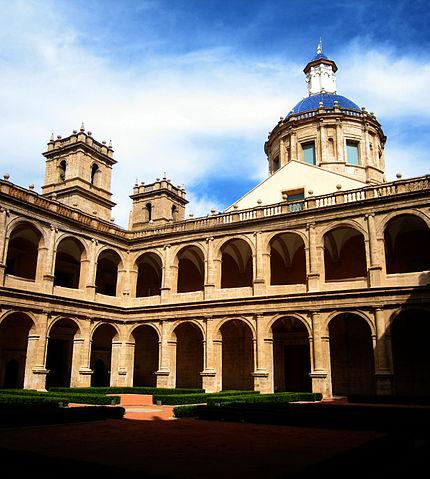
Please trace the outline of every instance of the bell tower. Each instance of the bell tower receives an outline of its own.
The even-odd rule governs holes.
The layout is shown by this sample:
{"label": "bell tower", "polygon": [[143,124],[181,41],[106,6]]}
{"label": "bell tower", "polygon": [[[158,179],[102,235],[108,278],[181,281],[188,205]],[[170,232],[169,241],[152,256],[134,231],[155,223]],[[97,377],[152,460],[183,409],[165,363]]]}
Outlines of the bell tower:
{"label": "bell tower", "polygon": [[133,201],[132,210],[130,214],[129,225],[129,229],[133,230],[166,224],[170,222],[183,221],[185,217],[185,206],[188,202],[186,199],[186,192],[184,188],[174,186],[168,178],[164,177],[162,179],[158,178],[154,183],[148,184],[141,183],[134,186],[132,195],[130,196]]}
{"label": "bell tower", "polygon": [[46,159],[45,181],[42,187],[43,195],[57,200],[69,206],[105,220],[111,220],[111,211],[115,203],[111,201],[111,179],[112,167],[116,162],[113,158],[113,150],[111,144],[107,146],[105,141],[101,143],[93,139],[91,131],[86,132],[83,123],[79,132],[75,129],[72,134],[65,138],[52,136],[49,142],[47,151],[42,154]]}

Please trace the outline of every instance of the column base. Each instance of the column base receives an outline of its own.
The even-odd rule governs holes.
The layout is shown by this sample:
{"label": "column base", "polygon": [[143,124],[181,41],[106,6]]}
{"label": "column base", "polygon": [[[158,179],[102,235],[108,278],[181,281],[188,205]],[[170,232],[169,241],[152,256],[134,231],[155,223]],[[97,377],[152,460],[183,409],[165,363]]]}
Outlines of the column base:
{"label": "column base", "polygon": [[267,291],[266,292],[266,287],[264,279],[260,278],[258,278],[253,281],[253,291],[254,295],[263,296],[261,295],[266,295]]}
{"label": "column base", "polygon": [[204,299],[213,299],[215,296],[215,285],[213,284],[205,284],[204,287]]}
{"label": "column base", "polygon": [[312,381],[312,392],[317,393],[321,393],[324,399],[332,396],[330,384],[329,385],[327,378],[329,377],[325,371],[315,371],[309,374]]}
{"label": "column base", "polygon": [[307,276],[307,288],[308,292],[312,292],[319,291],[320,289],[320,274],[318,273],[309,273]]}
{"label": "column base", "polygon": [[272,387],[269,383],[269,373],[265,370],[258,370],[254,372],[253,371],[252,375],[254,379],[254,390],[259,391],[262,393],[268,393],[273,392]]}
{"label": "column base", "polygon": [[377,287],[381,286],[382,274],[382,267],[380,266],[372,266],[368,268],[368,278],[369,286],[372,287]]}
{"label": "column base", "polygon": [[95,300],[96,290],[96,285],[92,284],[88,285],[86,285],[86,295],[87,299],[94,301]]}
{"label": "column base", "polygon": [[2,263],[0,263],[0,285],[4,285],[4,281],[6,265]]}
{"label": "column base", "polygon": [[202,387],[205,391],[206,392],[211,393],[220,391],[221,389],[220,385],[218,384],[216,371],[211,369],[208,369],[203,371],[199,374],[202,376]]}
{"label": "column base", "polygon": [[394,393],[393,380],[393,373],[388,371],[386,372],[382,371],[382,372],[375,373],[376,385],[376,395],[391,395]]}
{"label": "column base", "polygon": [[160,299],[161,303],[166,303],[171,301],[171,289],[169,288],[161,288],[160,293]]}
{"label": "column base", "polygon": [[172,387],[170,384],[170,371],[166,369],[160,369],[154,373],[156,376],[156,384],[157,388],[167,388]]}
{"label": "column base", "polygon": [[46,378],[49,370],[42,366],[37,366],[32,369],[32,374],[29,378],[25,378],[24,389],[34,389],[38,391],[46,391]]}

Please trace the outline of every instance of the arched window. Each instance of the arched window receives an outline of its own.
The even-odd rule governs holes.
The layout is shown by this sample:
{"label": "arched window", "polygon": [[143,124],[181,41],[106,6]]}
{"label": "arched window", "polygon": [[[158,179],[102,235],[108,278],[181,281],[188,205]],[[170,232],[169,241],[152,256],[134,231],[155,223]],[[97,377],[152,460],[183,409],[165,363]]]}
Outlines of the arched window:
{"label": "arched window", "polygon": [[65,238],[60,243],[57,248],[54,277],[55,276],[54,285],[59,286],[78,289],[80,280],[81,264],[82,254],[84,249],[81,243],[77,240],[73,238]]}
{"label": "arched window", "polygon": [[200,291],[204,289],[204,259],[202,251],[194,246],[184,248],[179,252],[177,257],[178,263],[178,275],[177,292],[179,293],[196,291]]}
{"label": "arched window", "polygon": [[172,207],[172,218],[174,222],[176,222],[178,217],[178,212],[177,207],[178,206],[174,205]]}
{"label": "arched window", "polygon": [[324,235],[324,251],[325,277],[326,281],[345,280],[355,278],[362,278],[367,276],[366,255],[363,235],[358,231],[350,227],[339,227],[330,231]]}
{"label": "arched window", "polygon": [[284,233],[276,236],[271,240],[270,245],[271,285],[306,284],[306,268],[305,249],[303,240],[299,235],[292,233]]}
{"label": "arched window", "polygon": [[430,231],[425,222],[420,218],[416,216],[407,214],[397,216],[389,221],[384,232],[384,237],[387,274],[415,272],[425,271],[430,269],[430,251],[429,247],[430,239]]}
{"label": "arched window", "polygon": [[155,253],[145,253],[137,259],[138,274],[136,288],[136,297],[145,297],[159,295],[161,291],[162,271],[162,264],[160,259]]}
{"label": "arched window", "polygon": [[223,244],[221,248],[222,257],[221,278],[221,288],[226,288],[247,287],[252,286],[253,276],[252,254],[251,249],[246,241],[239,239],[232,239]]}
{"label": "arched window", "polygon": [[152,220],[152,205],[151,203],[147,203],[145,207],[145,210],[146,222],[148,222]]}
{"label": "arched window", "polygon": [[118,254],[112,250],[106,250],[100,254],[97,264],[96,283],[96,293],[112,296],[116,296],[118,269],[121,260]]}
{"label": "arched window", "polygon": [[59,172],[59,177],[60,181],[65,181],[66,177],[66,175],[67,165],[66,160],[62,160],[59,164],[58,168]]}
{"label": "arched window", "polygon": [[90,181],[92,185],[96,185],[96,178],[98,171],[99,173],[99,169],[98,165],[94,163],[92,166],[91,171],[91,177]]}
{"label": "arched window", "polygon": [[39,243],[41,239],[41,233],[35,228],[30,225],[23,224],[16,227],[10,235],[6,264],[6,274],[17,276],[23,278],[34,280],[36,276]]}

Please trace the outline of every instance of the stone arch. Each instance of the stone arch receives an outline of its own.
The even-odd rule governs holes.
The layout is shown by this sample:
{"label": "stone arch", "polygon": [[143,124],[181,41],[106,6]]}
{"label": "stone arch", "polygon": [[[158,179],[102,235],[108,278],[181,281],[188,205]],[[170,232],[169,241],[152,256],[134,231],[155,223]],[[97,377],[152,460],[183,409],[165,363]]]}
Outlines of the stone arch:
{"label": "stone arch", "polygon": [[111,380],[112,347],[112,341],[119,336],[118,328],[113,324],[101,322],[93,329],[91,336],[91,347],[90,366],[93,371],[91,382],[91,386],[96,387],[106,387],[110,386]]}
{"label": "stone arch", "polygon": [[27,356],[28,336],[35,327],[35,323],[30,315],[22,312],[10,311],[2,317],[0,324],[0,388],[9,388],[14,389],[19,388],[23,388]]}
{"label": "stone arch", "polygon": [[272,237],[269,243],[270,261],[270,285],[306,284],[306,257],[305,244],[300,234],[290,232],[276,234]]}
{"label": "stone arch", "polygon": [[311,379],[309,375],[311,371],[311,363],[309,333],[308,326],[306,322],[294,316],[284,315],[274,320],[271,325],[271,329],[273,340],[273,363],[274,391],[294,391],[299,392],[312,391]]}
{"label": "stone arch", "polygon": [[101,171],[98,164],[94,162],[91,167],[90,174],[90,181],[91,185],[96,186],[98,186],[99,181],[98,180],[99,176]]}
{"label": "stone arch", "polygon": [[204,336],[201,328],[193,321],[182,321],[173,329],[172,333],[176,338],[176,387],[183,388],[202,388],[202,380],[201,373],[204,368]]}
{"label": "stone arch", "polygon": [[162,275],[163,270],[161,257],[156,252],[144,252],[136,260],[136,266],[138,271],[137,275],[136,290],[136,297],[144,297],[161,295]]}
{"label": "stone arch", "polygon": [[329,325],[332,319],[341,314],[348,314],[357,316],[363,319],[367,324],[371,332],[372,339],[376,337],[376,327],[373,318],[369,316],[366,312],[358,310],[350,310],[336,311],[331,313],[322,324],[322,330],[327,336],[329,333]]}
{"label": "stone arch", "polygon": [[362,278],[367,276],[367,266],[365,240],[363,233],[356,229],[349,226],[336,226],[325,233],[323,237],[324,253],[325,281],[346,280],[356,278]]}
{"label": "stone arch", "polygon": [[408,214],[402,213],[390,218],[385,224],[384,233],[385,259],[386,269],[387,274],[417,272],[430,270],[430,250],[428,246],[430,243],[430,229],[425,220],[414,214]]}
{"label": "stone arch", "polygon": [[44,238],[43,233],[33,222],[23,221],[15,222],[13,226],[9,231],[6,259],[6,274],[8,274],[31,280],[35,280],[37,275],[39,252]]}
{"label": "stone arch", "polygon": [[201,291],[204,289],[205,269],[205,257],[202,250],[199,246],[192,244],[194,245],[189,245],[182,248],[177,252],[175,259],[175,263],[177,266],[177,292],[180,293],[196,291]]}
{"label": "stone arch", "polygon": [[99,253],[97,259],[97,267],[95,284],[97,293],[112,296],[117,296],[118,276],[118,271],[123,264],[121,256],[117,251],[109,248],[104,248]]}
{"label": "stone arch", "polygon": [[133,386],[137,387],[140,386],[155,387],[157,381],[156,373],[159,368],[159,354],[160,332],[154,325],[148,324],[136,325],[131,332],[131,338],[133,338],[135,345]]}
{"label": "stone arch", "polygon": [[375,394],[375,376],[374,355],[372,335],[372,331],[369,324],[362,315],[351,313],[341,313],[333,315],[328,324],[328,329],[330,349],[332,392],[334,396],[343,396],[353,394]]}
{"label": "stone arch", "polygon": [[430,358],[428,352],[428,340],[430,333],[430,311],[423,308],[406,308],[399,311],[392,319],[390,330],[392,350],[394,381],[394,388],[397,395],[404,396],[430,396],[430,379],[429,375],[430,365]]}
{"label": "stone arch", "polygon": [[59,240],[56,247],[54,278],[54,285],[77,289],[82,288],[85,276],[84,265],[86,264],[87,254],[86,248],[83,242],[77,238],[69,235],[64,235]]}
{"label": "stone arch", "polygon": [[312,336],[312,328],[307,318],[299,314],[295,313],[281,313],[273,316],[267,324],[266,329],[264,330],[266,338],[272,338],[272,326],[280,319],[285,317],[289,317],[294,319],[303,324],[306,329],[308,336]]}
{"label": "stone arch", "polygon": [[383,216],[377,216],[378,220],[377,227],[377,235],[379,239],[383,239],[385,229],[388,223],[393,219],[399,216],[404,215],[410,215],[415,216],[419,218],[426,224],[429,229],[430,227],[430,217],[421,210],[408,208],[400,211],[396,210],[391,212]]}
{"label": "stone arch", "polygon": [[52,321],[48,330],[48,341],[46,365],[49,372],[47,376],[47,387],[69,387],[71,381],[72,361],[75,337],[80,334],[79,324],[74,319],[66,317],[60,317]]}
{"label": "stone arch", "polygon": [[253,250],[248,241],[243,238],[231,238],[224,242],[223,242],[219,249],[219,255],[221,258],[221,288],[250,287],[253,285]]}
{"label": "stone arch", "polygon": [[219,330],[222,340],[222,389],[225,390],[254,390],[253,374],[254,370],[254,351],[253,330],[245,321],[236,318],[225,321],[220,325]]}

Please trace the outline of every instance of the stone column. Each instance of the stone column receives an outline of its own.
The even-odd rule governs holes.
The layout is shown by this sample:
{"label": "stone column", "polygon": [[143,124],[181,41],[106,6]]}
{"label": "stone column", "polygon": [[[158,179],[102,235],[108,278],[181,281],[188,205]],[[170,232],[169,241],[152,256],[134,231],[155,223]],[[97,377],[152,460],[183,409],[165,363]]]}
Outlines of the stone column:
{"label": "stone column", "polygon": [[311,223],[307,225],[308,232],[307,263],[307,287],[309,292],[320,291],[320,267],[319,269],[320,262],[317,245],[316,244],[316,238],[315,223]]}
{"label": "stone column", "polygon": [[375,366],[376,390],[378,395],[388,395],[393,394],[393,373],[390,360],[391,354],[391,341],[387,336],[386,313],[383,308],[375,308],[374,313],[376,328]]}
{"label": "stone column", "polygon": [[169,243],[163,247],[164,252],[163,257],[162,275],[161,298],[161,302],[164,303],[169,302],[171,299],[172,291],[176,291],[175,285],[173,284],[172,271],[172,264],[173,258],[171,258],[171,247]]}
{"label": "stone column", "polygon": [[218,357],[217,359],[216,333],[214,330],[214,320],[210,317],[206,317],[204,321],[205,327],[204,355],[204,369],[201,374],[202,376],[202,383],[203,389],[207,392],[217,392],[221,390],[221,370],[217,367]]}
{"label": "stone column", "polygon": [[366,215],[368,230],[368,245],[369,245],[368,249],[370,257],[368,263],[368,279],[370,287],[377,287],[381,286],[382,274],[382,269],[378,247],[378,243],[376,230],[374,218],[374,213]]}
{"label": "stone column", "polygon": [[299,159],[297,144],[297,139],[296,132],[293,130],[291,130],[290,141],[291,160],[301,161],[300,157]]}
{"label": "stone column", "polygon": [[134,351],[135,343],[131,341],[130,342],[117,340],[112,342],[111,367],[111,377],[110,375],[111,386],[124,387],[130,387],[133,385],[134,363]]}
{"label": "stone column", "polygon": [[254,370],[253,374],[254,380],[254,389],[259,391],[262,393],[266,393],[271,392],[271,385],[269,380],[268,357],[267,344],[264,337],[264,317],[261,315],[255,315],[254,320],[256,333],[256,337],[253,342],[254,344]]}
{"label": "stone column", "polygon": [[7,218],[9,214],[7,210],[0,206],[0,285],[4,285],[4,279],[6,264],[7,255],[6,248],[6,234]]}
{"label": "stone column", "polygon": [[91,322],[90,318],[88,318],[80,323],[81,335],[80,337],[75,337],[73,341],[72,366],[71,373],[71,378],[70,387],[91,387],[91,379],[92,371],[90,366],[91,344],[90,332],[91,326]]}
{"label": "stone column", "polygon": [[157,377],[157,387],[162,387],[166,388],[171,387],[175,387],[176,365],[176,342],[169,341],[169,324],[165,321],[160,322],[161,336],[159,346],[159,369],[154,373]]}
{"label": "stone column", "polygon": [[214,238],[209,236],[206,240],[206,253],[205,270],[205,274],[204,295],[205,299],[209,299],[213,298],[214,294],[215,286],[215,277],[213,255],[213,242]]}
{"label": "stone column", "polygon": [[24,389],[35,389],[41,391],[46,391],[46,379],[48,372],[46,368],[47,336],[47,328],[50,315],[46,311],[38,314],[38,324],[36,329],[30,331],[28,338],[25,369],[24,380]]}
{"label": "stone column", "polygon": [[[44,290],[49,293],[53,293],[54,280],[56,248],[55,246],[56,242],[56,238],[58,234],[58,229],[51,224],[48,242],[45,248],[39,248],[38,254],[42,256],[43,258],[42,264],[43,270],[37,271],[36,276],[36,281],[38,281],[40,277],[39,275],[42,274],[43,281],[44,285]],[[39,270],[39,266],[37,269]]]}
{"label": "stone column", "polygon": [[91,300],[95,300],[96,287],[95,280],[96,282],[96,277],[97,263],[96,259],[98,243],[98,240],[91,238],[91,247],[89,251],[89,259],[87,271],[86,294],[87,298]]}
{"label": "stone column", "polygon": [[325,128],[323,125],[323,120],[322,118],[320,119],[319,130],[320,151],[320,159],[319,163],[323,163],[327,161],[327,157],[326,148],[327,144],[326,139],[326,133]]}
{"label": "stone column", "polygon": [[264,261],[262,245],[261,231],[254,232],[254,252],[253,257],[254,269],[253,267],[254,274],[253,285],[254,295],[266,295],[266,288],[264,276]]}
{"label": "stone column", "polygon": [[344,153],[344,138],[341,119],[337,119],[336,130],[336,144],[337,156],[337,160],[339,163],[343,163],[346,161]]}
{"label": "stone column", "polygon": [[310,315],[312,323],[312,335],[309,339],[310,343],[311,357],[311,371],[310,376],[312,380],[312,391],[322,393],[324,397],[331,397],[331,388],[328,379],[328,372],[331,366],[328,364],[329,358],[329,338],[323,334],[322,327],[322,321],[321,314],[317,311],[313,311]]}

